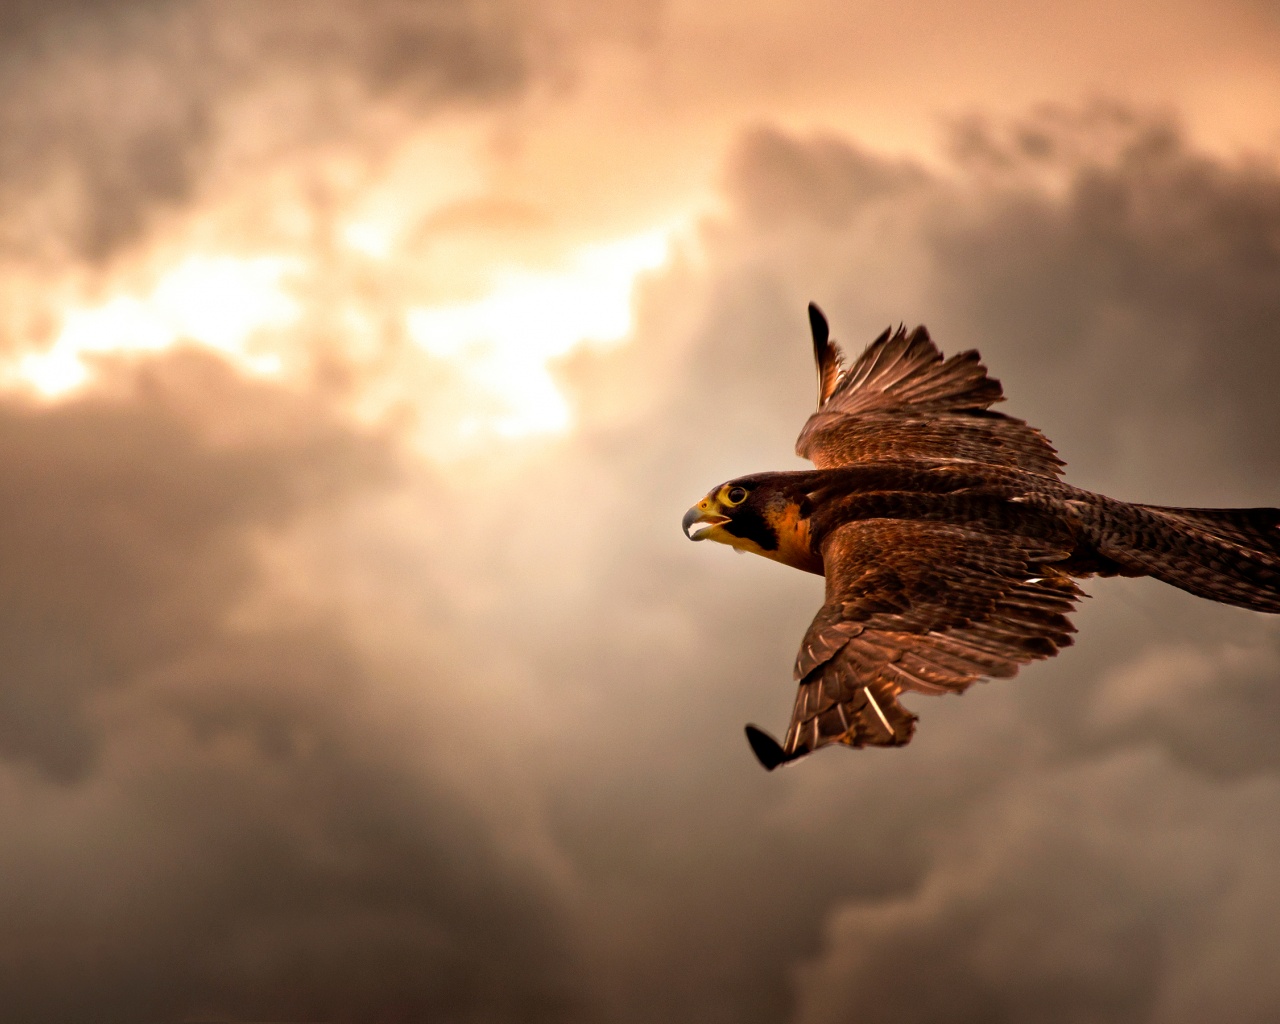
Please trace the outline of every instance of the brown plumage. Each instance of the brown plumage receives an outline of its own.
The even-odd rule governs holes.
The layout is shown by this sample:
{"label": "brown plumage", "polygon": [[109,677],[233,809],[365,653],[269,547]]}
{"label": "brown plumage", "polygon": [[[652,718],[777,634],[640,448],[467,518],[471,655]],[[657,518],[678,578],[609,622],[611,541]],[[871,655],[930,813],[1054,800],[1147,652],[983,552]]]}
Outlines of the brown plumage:
{"label": "brown plumage", "polygon": [[756,756],[770,769],[830,744],[900,746],[911,740],[917,718],[897,700],[903,692],[959,693],[981,678],[1013,676],[1023,664],[1052,656],[1072,642],[1069,615],[1081,593],[1074,580],[1094,575],[1152,576],[1199,596],[1263,612],[1280,612],[1280,509],[1169,509],[1128,503],[1073,487],[1060,479],[1063,463],[1042,433],[1020,420],[989,410],[1004,394],[973,350],[944,359],[924,328],[882,333],[847,370],[820,310],[809,306],[819,383],[819,406],[800,432],[796,451],[819,467],[815,471],[759,474],[722,483],[686,514],[683,529],[694,540],[713,539],[826,577],[826,600],[803,639],[794,669],[799,687],[790,725],[781,744],[752,725],[746,731]]}

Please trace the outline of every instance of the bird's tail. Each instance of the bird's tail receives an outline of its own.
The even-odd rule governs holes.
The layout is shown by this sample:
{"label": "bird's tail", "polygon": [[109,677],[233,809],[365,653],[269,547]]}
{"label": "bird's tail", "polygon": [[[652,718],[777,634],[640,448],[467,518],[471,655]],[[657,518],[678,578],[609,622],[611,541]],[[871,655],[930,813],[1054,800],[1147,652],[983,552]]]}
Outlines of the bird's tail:
{"label": "bird's tail", "polygon": [[1130,571],[1146,574],[1200,597],[1264,612],[1280,613],[1280,508],[1200,509],[1150,506],[1105,499],[1083,514],[1099,552]]}

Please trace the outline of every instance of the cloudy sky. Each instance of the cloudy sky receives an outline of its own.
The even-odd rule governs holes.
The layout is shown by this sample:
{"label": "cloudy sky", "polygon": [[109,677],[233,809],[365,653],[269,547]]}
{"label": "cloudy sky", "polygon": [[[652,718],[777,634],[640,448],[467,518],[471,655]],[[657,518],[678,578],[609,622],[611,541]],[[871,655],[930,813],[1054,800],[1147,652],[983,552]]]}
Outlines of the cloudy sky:
{"label": "cloudy sky", "polygon": [[1075,648],[958,700],[916,698],[918,736],[905,750],[827,751],[771,776],[749,754],[742,723],[785,728],[795,645],[822,598],[820,579],[683,539],[678,519],[712,484],[743,472],[800,467],[791,447],[814,396],[804,303],[818,300],[848,350],[895,323],[925,323],[947,352],[977,346],[1020,414],[1056,442],[1073,482],[1132,500],[1206,506],[1280,505],[1280,16],[1268,1],[1059,4],[518,0],[0,0],[0,1020],[235,1021],[911,1024],[1275,1021],[1280,1008],[1280,622],[1135,579],[1091,582]]}

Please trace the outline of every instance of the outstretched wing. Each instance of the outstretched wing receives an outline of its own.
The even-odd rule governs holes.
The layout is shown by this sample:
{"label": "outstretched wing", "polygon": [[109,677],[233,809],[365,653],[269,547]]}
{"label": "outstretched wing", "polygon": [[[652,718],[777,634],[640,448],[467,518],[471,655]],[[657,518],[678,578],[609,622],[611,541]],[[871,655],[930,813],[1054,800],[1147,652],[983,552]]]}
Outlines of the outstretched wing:
{"label": "outstretched wing", "polygon": [[959,693],[981,677],[1012,677],[1022,664],[1052,656],[1071,643],[1074,629],[1067,617],[1081,593],[1071,579],[1050,567],[1070,552],[1063,538],[996,532],[981,525],[870,518],[836,528],[823,546],[828,596],[802,642],[795,669],[799,687],[789,728],[781,745],[751,725],[747,735],[760,761],[769,769],[830,744],[896,746],[910,742],[916,717],[897,702],[902,692]]}
{"label": "outstretched wing", "polygon": [[851,367],[844,369],[841,349],[830,339],[827,323],[821,311],[811,303],[809,310],[819,381],[819,408],[809,419],[797,439],[796,452],[824,469],[865,461],[958,460],[1009,467],[1052,476],[1059,475],[1063,464],[1044,435],[1024,421],[988,410],[991,405],[1004,399],[1000,382],[988,376],[976,350],[944,358],[924,328],[887,330],[871,343]]}

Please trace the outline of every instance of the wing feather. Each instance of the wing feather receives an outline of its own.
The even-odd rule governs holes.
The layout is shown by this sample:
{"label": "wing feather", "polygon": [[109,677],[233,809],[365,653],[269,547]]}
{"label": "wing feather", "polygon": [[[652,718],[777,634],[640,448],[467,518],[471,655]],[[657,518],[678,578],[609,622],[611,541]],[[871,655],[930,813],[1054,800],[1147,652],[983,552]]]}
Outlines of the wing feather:
{"label": "wing feather", "polygon": [[1050,550],[1044,539],[997,532],[981,525],[899,520],[863,520],[844,524],[829,535],[823,548],[828,584],[826,601],[802,642],[795,669],[799,684],[790,726],[771,763],[795,759],[828,744],[896,746],[910,741],[916,718],[897,700],[903,692],[958,693],[983,677],[1011,677],[1026,663],[1051,656],[1072,642],[1073,627],[1068,617],[1081,593],[1071,580],[1040,563],[1066,554]]}
{"label": "wing feather", "polygon": [[795,451],[822,469],[858,462],[924,459],[948,459],[1017,468],[1049,476],[1061,475],[1062,462],[1044,435],[1021,420],[990,410],[990,406],[1004,399],[1000,381],[990,377],[977,352],[972,350],[944,358],[923,327],[883,332],[847,370],[839,347],[830,340],[826,319],[811,303],[810,316],[819,381],[818,409],[803,426]]}

